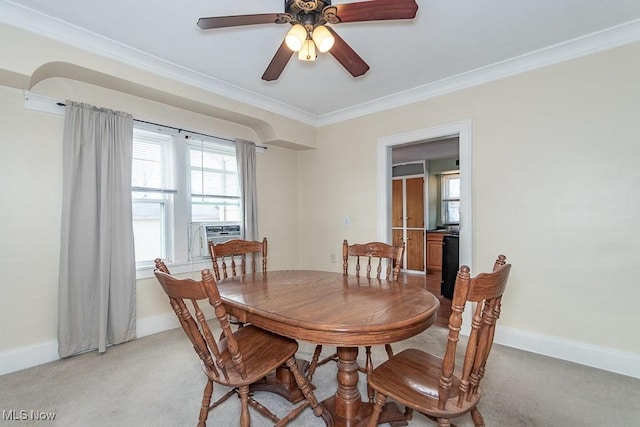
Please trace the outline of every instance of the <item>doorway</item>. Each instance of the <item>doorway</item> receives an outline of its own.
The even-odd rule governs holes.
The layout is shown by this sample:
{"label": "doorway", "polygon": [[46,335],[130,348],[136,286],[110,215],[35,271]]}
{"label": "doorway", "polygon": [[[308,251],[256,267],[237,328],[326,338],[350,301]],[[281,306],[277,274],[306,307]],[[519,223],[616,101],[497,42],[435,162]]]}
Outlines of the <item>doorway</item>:
{"label": "doorway", "polygon": [[[377,207],[378,219],[378,236],[380,241],[391,242],[392,236],[392,203],[391,205],[393,149],[409,145],[425,142],[442,140],[450,138],[458,138],[459,150],[460,200],[459,247],[459,264],[469,266],[473,272],[472,259],[472,133],[471,119],[445,125],[422,129],[410,132],[379,138],[377,149],[377,174],[378,180],[377,185],[378,203]],[[467,330],[469,321],[462,322]]]}

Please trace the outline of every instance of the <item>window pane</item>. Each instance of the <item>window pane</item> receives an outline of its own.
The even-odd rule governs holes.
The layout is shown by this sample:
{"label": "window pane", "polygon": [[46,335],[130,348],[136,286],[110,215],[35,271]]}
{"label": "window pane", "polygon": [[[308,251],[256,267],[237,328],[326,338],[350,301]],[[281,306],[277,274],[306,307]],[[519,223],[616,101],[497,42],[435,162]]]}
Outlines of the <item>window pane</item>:
{"label": "window pane", "polygon": [[192,196],[192,222],[215,222],[219,221],[224,222],[231,222],[240,220],[239,208],[241,200],[232,198],[226,199],[212,197]]}
{"label": "window pane", "polygon": [[145,191],[132,191],[132,207],[136,265],[141,266],[152,265],[155,258],[171,258],[172,244],[167,222],[172,216],[168,209],[173,206],[171,198],[164,190],[173,190],[170,186],[174,183],[173,174],[172,154],[174,135],[160,131],[145,129],[134,127],[132,153],[132,187]]}
{"label": "window pane", "polygon": [[460,199],[460,180],[459,175],[447,176],[446,175],[443,177],[445,184],[445,188],[444,199]]}
{"label": "window pane", "polygon": [[192,169],[191,174],[191,190],[192,194],[218,195],[225,196],[239,196],[237,175],[232,175],[228,173],[212,171],[208,170]]}
{"label": "window pane", "polygon": [[206,141],[194,141],[189,145],[190,177],[191,193],[192,197],[191,206],[191,222],[223,222],[240,221],[240,194],[237,173],[237,165],[233,149],[228,146]]}
{"label": "window pane", "polygon": [[136,263],[150,263],[157,257],[166,258],[164,239],[165,234],[164,213],[164,202],[156,202],[138,201],[134,200],[132,205],[133,207],[133,224],[135,247],[135,255]]}
{"label": "window pane", "polygon": [[134,129],[132,153],[132,186],[160,189],[166,189],[170,181],[169,173],[170,169],[168,159],[168,143],[172,141],[172,136],[139,129]]}
{"label": "window pane", "polygon": [[448,201],[443,203],[444,213],[444,224],[454,224],[460,222],[460,215],[459,211],[460,207],[460,201]]}

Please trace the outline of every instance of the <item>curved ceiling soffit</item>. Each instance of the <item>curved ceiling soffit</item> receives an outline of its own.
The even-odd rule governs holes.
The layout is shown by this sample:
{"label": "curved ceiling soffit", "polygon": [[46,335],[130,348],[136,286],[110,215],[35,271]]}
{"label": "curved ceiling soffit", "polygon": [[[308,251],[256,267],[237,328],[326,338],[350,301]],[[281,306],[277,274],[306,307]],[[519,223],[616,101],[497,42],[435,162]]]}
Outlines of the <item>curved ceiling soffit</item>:
{"label": "curved ceiling soffit", "polygon": [[29,88],[30,76],[22,74],[12,71],[6,69],[0,68],[0,85],[14,88],[23,90]]}
{"label": "curved ceiling soffit", "polygon": [[174,94],[137,83],[105,73],[66,62],[49,62],[38,67],[29,78],[29,91],[39,83],[49,78],[64,78],[89,84],[124,93],[189,111],[244,125],[254,130],[261,140],[256,142],[266,143],[277,139],[277,133],[271,124],[262,120],[236,112]]}

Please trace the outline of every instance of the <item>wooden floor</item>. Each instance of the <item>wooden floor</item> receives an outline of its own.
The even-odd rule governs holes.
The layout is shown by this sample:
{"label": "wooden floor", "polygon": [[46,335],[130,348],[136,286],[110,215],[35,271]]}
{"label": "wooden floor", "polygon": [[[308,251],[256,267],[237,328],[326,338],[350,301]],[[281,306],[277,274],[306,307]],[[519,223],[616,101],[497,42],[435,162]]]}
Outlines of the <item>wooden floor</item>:
{"label": "wooden floor", "polygon": [[426,274],[426,288],[435,295],[437,296],[440,302],[440,306],[438,312],[438,316],[435,325],[446,328],[448,327],[448,323],[451,312],[451,300],[443,297],[440,293],[441,287],[441,272],[435,271]]}

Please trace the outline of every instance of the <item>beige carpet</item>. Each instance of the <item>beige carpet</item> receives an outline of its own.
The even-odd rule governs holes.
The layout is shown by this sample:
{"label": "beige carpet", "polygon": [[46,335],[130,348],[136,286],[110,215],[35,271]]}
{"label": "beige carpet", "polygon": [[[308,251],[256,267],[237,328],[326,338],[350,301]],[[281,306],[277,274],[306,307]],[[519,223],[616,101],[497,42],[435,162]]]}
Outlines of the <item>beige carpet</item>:
{"label": "beige carpet", "polygon": [[[196,356],[181,329],[175,329],[111,348],[104,354],[91,353],[43,365],[0,377],[0,425],[111,426],[192,426],[196,424],[201,396],[205,381]],[[487,426],[515,427],[520,426],[640,426],[640,380],[495,345],[488,364],[483,397],[479,406]],[[446,340],[446,330],[434,326],[415,338],[393,345],[396,351],[406,347],[420,348],[441,354]],[[319,368],[314,379],[317,398],[321,400],[333,394],[336,386],[336,363],[329,363]],[[238,426],[239,402],[234,398],[210,413],[208,426]],[[279,416],[288,412],[288,402],[278,396],[267,393],[256,393],[256,398]],[[323,420],[314,417],[310,410],[305,410],[290,426],[324,426]],[[55,421],[6,421],[10,416],[32,418],[32,412],[55,412]],[[409,426],[432,426],[436,424],[417,413]],[[309,359],[315,346],[301,342],[299,356]],[[267,426],[272,424],[252,410],[252,426]],[[460,427],[473,426],[469,415],[453,421]],[[383,348],[374,346],[374,357],[378,363],[385,357]],[[361,375],[360,390],[365,397],[365,378]],[[221,395],[226,389],[216,387],[215,396]]]}

